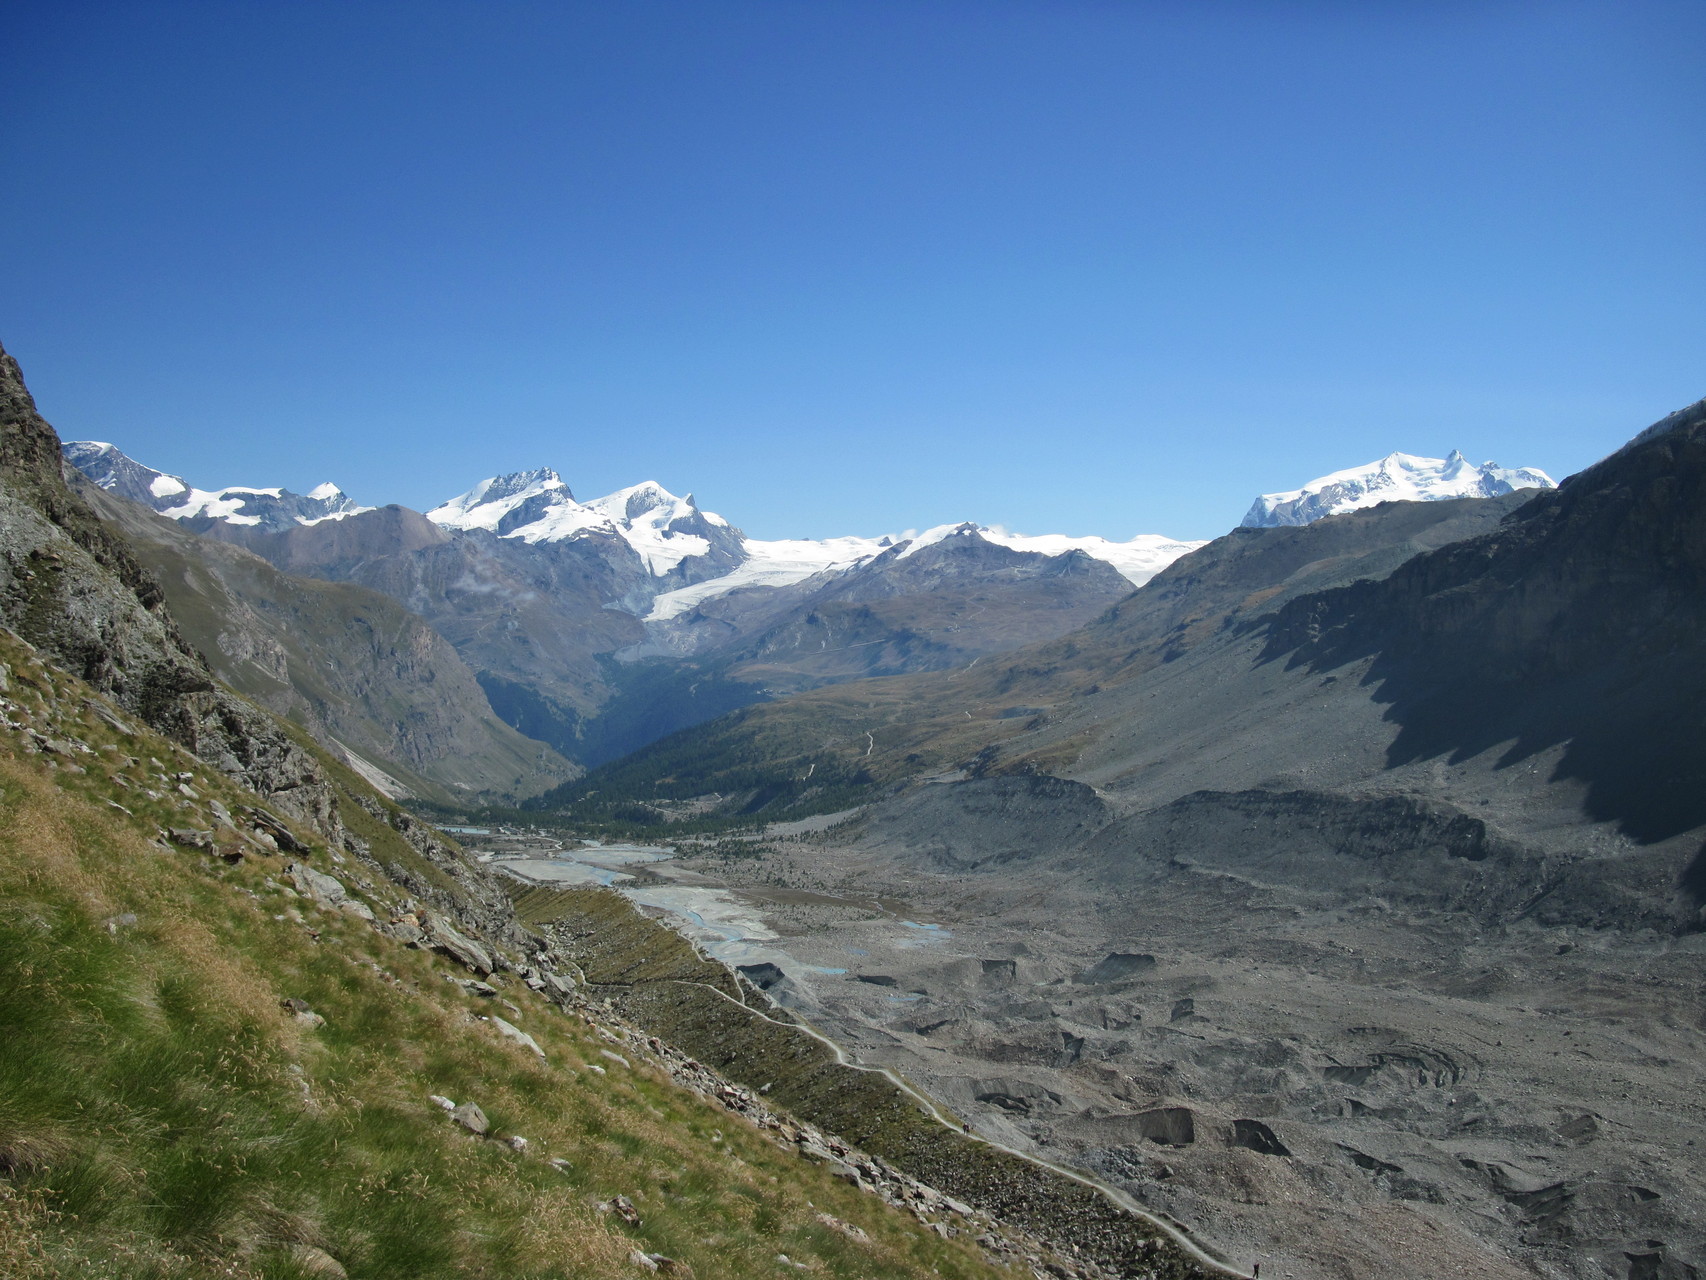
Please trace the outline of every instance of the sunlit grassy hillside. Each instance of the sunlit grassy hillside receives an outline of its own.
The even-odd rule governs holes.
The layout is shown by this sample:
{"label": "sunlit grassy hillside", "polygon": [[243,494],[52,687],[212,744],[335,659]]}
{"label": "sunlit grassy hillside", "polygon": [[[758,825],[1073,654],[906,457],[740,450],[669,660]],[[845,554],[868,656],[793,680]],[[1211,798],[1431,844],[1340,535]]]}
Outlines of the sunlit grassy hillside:
{"label": "sunlit grassy hillside", "polygon": [[[255,800],[154,735],[124,733],[84,689],[0,635],[10,728],[0,729],[0,1274],[9,1277],[610,1277],[652,1274],[655,1269],[730,1280],[785,1274],[855,1277],[998,1275],[962,1240],[945,1240],[759,1136],[758,1132],[635,1062],[630,1070],[603,1056],[595,1030],[513,981],[491,980],[520,1012],[501,1011],[541,1045],[545,1059],[497,1034],[493,1001],[465,990],[466,972],[432,953],[406,949],[351,913],[319,910],[287,887],[286,858],[222,832],[211,852],[160,839],[161,828],[203,827],[213,799],[235,812]],[[403,894],[317,852],[308,862],[341,875],[384,920]],[[485,1138],[466,1132],[431,1097],[476,1102],[491,1122]],[[619,1194],[632,1199],[639,1225],[597,1207]],[[284,1005],[303,1001],[316,1019]]]}

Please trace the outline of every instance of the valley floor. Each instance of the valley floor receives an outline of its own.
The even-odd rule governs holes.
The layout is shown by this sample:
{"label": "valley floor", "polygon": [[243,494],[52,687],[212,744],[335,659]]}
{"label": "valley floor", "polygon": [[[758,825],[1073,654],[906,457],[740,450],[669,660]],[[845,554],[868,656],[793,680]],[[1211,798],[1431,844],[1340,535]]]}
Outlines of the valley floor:
{"label": "valley floor", "polygon": [[1529,926],[1484,927],[1453,913],[1397,909],[1375,898],[1355,905],[1188,867],[1140,890],[1096,895],[1043,868],[1001,875],[937,874],[836,833],[774,828],[751,858],[691,852],[672,862],[583,849],[576,856],[624,867],[617,885],[730,963],[745,965],[779,1002],[812,1020],[864,1062],[892,1067],[993,1140],[1081,1168],[1181,1224],[1234,1266],[1305,1280],[1423,1274],[1440,1277],[1690,1277],[1706,1264],[1699,1228],[1706,1199],[1706,1110],[1697,1088],[1706,939]]}

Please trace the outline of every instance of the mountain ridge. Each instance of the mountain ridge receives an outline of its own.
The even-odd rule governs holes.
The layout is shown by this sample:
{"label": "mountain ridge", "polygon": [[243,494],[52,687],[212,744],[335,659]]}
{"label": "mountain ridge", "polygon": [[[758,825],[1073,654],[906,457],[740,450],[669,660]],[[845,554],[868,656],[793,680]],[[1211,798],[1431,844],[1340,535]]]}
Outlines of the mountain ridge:
{"label": "mountain ridge", "polygon": [[270,491],[234,490],[191,515],[171,483],[106,445],[69,453],[105,484],[205,535],[245,547],[288,573],[369,586],[421,617],[455,646],[505,723],[581,763],[607,760],[684,724],[803,687],[871,674],[946,667],[1065,630],[1105,607],[1192,546],[1151,534],[1123,544],[1055,536],[1027,538],[972,524],[944,526],[910,538],[761,542],[649,482],[582,504],[554,470],[542,468],[489,478],[427,515],[396,506],[306,514]]}

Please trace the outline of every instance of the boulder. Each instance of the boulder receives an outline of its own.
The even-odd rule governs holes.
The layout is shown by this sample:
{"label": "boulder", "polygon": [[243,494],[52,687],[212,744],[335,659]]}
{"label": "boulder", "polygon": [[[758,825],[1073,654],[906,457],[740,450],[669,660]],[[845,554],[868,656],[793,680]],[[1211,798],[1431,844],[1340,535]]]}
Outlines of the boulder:
{"label": "boulder", "polygon": [[543,1060],[546,1054],[532,1037],[504,1019],[493,1016],[490,1021],[502,1036],[530,1050]]}
{"label": "boulder", "polygon": [[416,946],[425,945],[425,935],[419,926],[408,918],[404,917],[379,926],[379,931],[406,945]]}
{"label": "boulder", "polygon": [[347,898],[347,890],[336,878],[301,864],[293,863],[285,867],[285,874],[299,893],[315,902],[319,906],[326,909],[339,909]]}
{"label": "boulder", "polygon": [[455,1107],[450,1114],[454,1121],[470,1132],[483,1137],[490,1127],[488,1119],[480,1107],[476,1103],[468,1102]]}
{"label": "boulder", "polygon": [[298,840],[282,820],[265,810],[259,808],[248,810],[248,816],[254,824],[258,834],[266,835],[278,848],[287,852],[298,853],[308,853],[308,847]]}
{"label": "boulder", "polygon": [[483,947],[462,935],[441,920],[435,919],[427,922],[423,930],[426,945],[456,960],[475,972],[485,975],[492,973],[495,967],[491,957]]}

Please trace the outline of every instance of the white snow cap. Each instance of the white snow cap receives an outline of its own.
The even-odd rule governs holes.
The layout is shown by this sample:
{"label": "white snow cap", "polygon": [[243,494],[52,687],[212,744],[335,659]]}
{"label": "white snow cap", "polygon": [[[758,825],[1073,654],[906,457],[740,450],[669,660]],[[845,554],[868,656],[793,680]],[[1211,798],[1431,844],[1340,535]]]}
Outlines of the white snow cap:
{"label": "white snow cap", "polygon": [[211,518],[234,524],[277,528],[295,524],[310,525],[371,510],[353,503],[334,483],[321,484],[303,496],[278,487],[233,486],[211,491],[198,490],[180,477],[148,468],[125,455],[110,443],[94,441],[70,441],[63,444],[64,457],[100,487],[143,502],[171,519]]}
{"label": "white snow cap", "polygon": [[1455,449],[1444,460],[1394,452],[1375,462],[1331,473],[1294,490],[1261,495],[1241,522],[1244,527],[1270,527],[1306,524],[1324,517],[1373,506],[1386,501],[1425,501],[1472,497],[1493,497],[1528,488],[1555,488],[1555,483],[1545,472],[1529,468],[1502,468],[1492,461],[1476,466]]}
{"label": "white snow cap", "polygon": [[541,468],[492,478],[427,513],[427,518],[446,528],[486,530],[529,543],[558,542],[589,533],[612,535],[629,543],[655,576],[665,576],[686,558],[707,554],[711,547],[706,538],[691,531],[699,523],[728,528],[723,517],[698,511],[691,496],[678,497],[651,480],[584,503],[578,501],[554,469]]}
{"label": "white snow cap", "polygon": [[746,560],[731,573],[659,595],[646,621],[661,621],[680,615],[703,602],[744,587],[793,585],[819,573],[850,570],[897,546],[897,561],[955,536],[975,536],[1016,551],[1055,556],[1075,549],[1112,566],[1138,588],[1179,557],[1206,544],[1200,541],[1179,541],[1160,535],[1140,535],[1124,543],[1093,536],[1042,535],[1028,536],[969,521],[879,538],[845,537],[822,540],[745,541]]}
{"label": "white snow cap", "polygon": [[554,504],[559,500],[567,505],[579,507],[568,487],[552,468],[540,468],[486,479],[469,490],[426,513],[428,519],[448,528],[496,530],[502,519],[531,498],[542,497]]}

